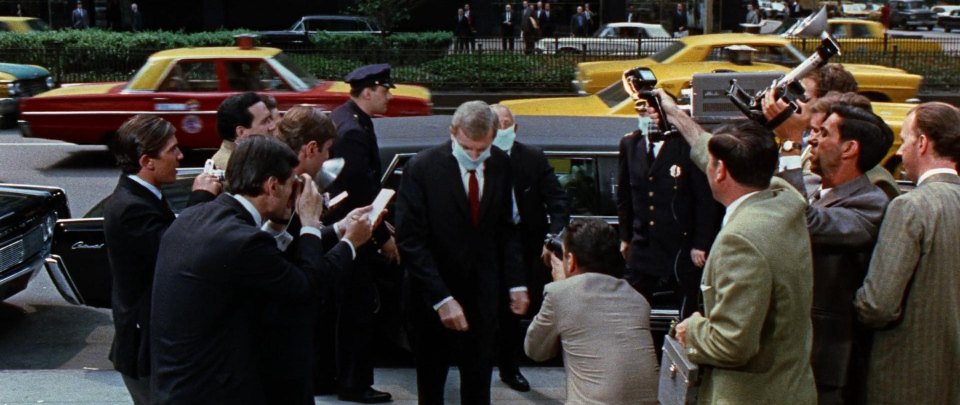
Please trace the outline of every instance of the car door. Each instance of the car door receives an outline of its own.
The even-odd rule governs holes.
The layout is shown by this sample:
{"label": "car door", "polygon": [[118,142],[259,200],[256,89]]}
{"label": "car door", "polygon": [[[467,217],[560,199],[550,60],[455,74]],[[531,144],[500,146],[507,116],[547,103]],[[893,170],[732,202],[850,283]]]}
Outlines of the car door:
{"label": "car door", "polygon": [[149,96],[147,109],[159,112],[159,116],[173,124],[176,129],[179,143],[182,148],[201,148],[219,144],[220,140],[216,129],[216,111],[225,96],[221,70],[218,59],[182,59],[173,63],[161,80],[159,80],[155,92]]}
{"label": "car door", "polygon": [[[72,304],[103,308],[111,308],[111,288],[112,282],[103,227],[103,210],[106,198],[93,207],[83,218],[58,220],[54,232],[50,258],[46,262],[47,271],[57,290],[66,301]],[[177,213],[186,208],[194,178],[203,170],[199,168],[178,169],[177,182],[162,187],[163,194]]]}

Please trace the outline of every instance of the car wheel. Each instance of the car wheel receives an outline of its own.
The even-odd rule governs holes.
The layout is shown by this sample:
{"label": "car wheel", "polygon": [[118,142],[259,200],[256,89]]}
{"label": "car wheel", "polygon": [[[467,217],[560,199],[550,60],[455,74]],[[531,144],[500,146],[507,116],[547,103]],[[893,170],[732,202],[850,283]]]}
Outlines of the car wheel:
{"label": "car wheel", "polygon": [[934,26],[927,26],[927,30],[929,31],[933,31],[934,30]]}
{"label": "car wheel", "polygon": [[7,129],[14,128],[17,124],[17,117],[14,115],[5,115],[0,117],[0,129]]}

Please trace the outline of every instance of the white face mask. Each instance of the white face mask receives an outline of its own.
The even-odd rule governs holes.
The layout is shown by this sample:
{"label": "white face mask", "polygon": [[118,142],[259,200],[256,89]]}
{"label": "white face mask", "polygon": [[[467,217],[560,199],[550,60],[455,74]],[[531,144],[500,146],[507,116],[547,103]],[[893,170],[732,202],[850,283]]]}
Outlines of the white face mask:
{"label": "white face mask", "polygon": [[493,144],[502,150],[508,152],[512,149],[516,136],[515,129],[517,124],[515,124],[505,129],[498,129]]}
{"label": "white face mask", "polygon": [[476,170],[490,155],[490,145],[485,149],[476,160],[472,159],[466,151],[455,138],[451,135],[453,147],[453,155],[461,166],[468,170]]}
{"label": "white face mask", "polygon": [[652,121],[650,117],[644,116],[638,116],[638,129],[640,129],[643,134],[646,134]]}

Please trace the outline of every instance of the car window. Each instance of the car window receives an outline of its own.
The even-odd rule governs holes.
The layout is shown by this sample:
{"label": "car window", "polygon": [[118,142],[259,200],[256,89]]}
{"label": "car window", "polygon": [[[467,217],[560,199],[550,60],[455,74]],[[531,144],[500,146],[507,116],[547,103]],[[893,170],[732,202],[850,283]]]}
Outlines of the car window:
{"label": "car window", "polygon": [[617,81],[597,93],[598,98],[609,108],[611,108],[619,104],[629,97],[621,82]]}
{"label": "car window", "polygon": [[304,25],[303,21],[298,21],[289,29],[290,31],[303,32],[304,30]]}
{"label": "car window", "polygon": [[620,29],[620,35],[619,33],[620,38],[634,39],[638,38],[640,34],[638,29],[634,27],[625,27]]}
{"label": "car window", "polygon": [[261,61],[231,61],[225,63],[229,88],[233,91],[291,91],[290,87],[282,78],[269,64]]}
{"label": "car window", "polygon": [[610,27],[606,27],[599,32],[598,37],[605,38],[614,38],[618,36],[619,34],[619,30],[618,28]]}
{"label": "car window", "polygon": [[158,89],[159,91],[180,92],[212,92],[219,91],[219,82],[216,70],[215,63],[211,61],[180,61],[170,69],[167,78],[163,81]]}
{"label": "car window", "polygon": [[844,38],[850,36],[848,32],[848,28],[846,24],[833,24],[829,26],[829,31],[832,36],[836,38]]}
{"label": "car window", "polygon": [[867,25],[851,25],[852,29],[851,32],[850,37],[860,39],[869,38],[873,37]]}
{"label": "car window", "polygon": [[938,14],[944,11],[944,8],[940,7],[934,7],[930,9],[932,10],[931,11]]}
{"label": "car window", "polygon": [[677,41],[673,43],[660,51],[649,57],[655,61],[661,63],[668,59],[668,58],[672,57],[684,49],[686,45],[682,42]]}

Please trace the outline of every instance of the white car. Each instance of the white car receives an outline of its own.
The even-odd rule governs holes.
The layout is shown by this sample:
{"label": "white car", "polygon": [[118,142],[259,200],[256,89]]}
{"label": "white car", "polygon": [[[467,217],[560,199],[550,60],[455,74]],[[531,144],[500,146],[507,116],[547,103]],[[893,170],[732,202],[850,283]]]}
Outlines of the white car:
{"label": "white car", "polygon": [[642,56],[654,53],[673,43],[672,37],[660,24],[625,22],[619,23],[610,23],[602,28],[592,37],[543,38],[537,42],[537,48],[539,52],[550,54],[559,53],[582,53],[612,55],[633,55]]}
{"label": "white car", "polygon": [[960,5],[937,5],[930,8],[932,12],[940,16],[949,16],[952,11],[956,10],[960,10]]}

